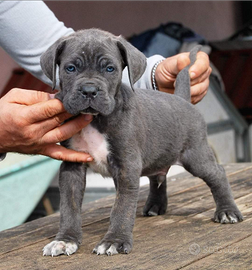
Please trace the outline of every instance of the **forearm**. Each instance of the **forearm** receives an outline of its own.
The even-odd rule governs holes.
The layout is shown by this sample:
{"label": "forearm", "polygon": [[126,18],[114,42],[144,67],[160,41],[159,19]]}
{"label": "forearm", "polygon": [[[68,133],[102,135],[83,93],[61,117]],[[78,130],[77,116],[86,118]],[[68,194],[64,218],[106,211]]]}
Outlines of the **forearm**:
{"label": "forearm", "polygon": [[22,67],[31,73],[36,77],[50,85],[50,81],[43,73],[40,66],[40,56],[48,47],[58,39],[63,36],[70,35],[73,31],[73,29],[65,27],[63,23],[58,20],[48,7],[41,1],[2,1],[0,4],[0,31],[1,35],[0,40],[0,46]]}
{"label": "forearm", "polygon": [[[40,57],[45,50],[62,36],[66,36],[74,32],[73,29],[65,27],[64,23],[59,21],[45,3],[40,1],[0,1],[0,30],[1,34],[0,41],[1,46],[18,64],[39,79],[50,85],[51,85],[51,82],[43,73],[40,66]],[[162,56],[156,55],[147,59],[147,67],[145,72],[138,82],[135,84],[136,88],[153,89],[151,79],[151,75],[152,69],[156,62],[163,58]],[[128,76],[126,70],[123,71],[123,82],[129,84]]]}

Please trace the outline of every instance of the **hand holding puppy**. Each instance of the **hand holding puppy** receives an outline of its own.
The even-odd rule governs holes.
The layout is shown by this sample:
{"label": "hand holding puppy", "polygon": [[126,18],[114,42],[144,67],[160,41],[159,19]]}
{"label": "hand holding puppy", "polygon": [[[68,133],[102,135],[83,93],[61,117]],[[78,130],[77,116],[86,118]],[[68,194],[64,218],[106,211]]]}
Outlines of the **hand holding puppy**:
{"label": "hand holding puppy", "polygon": [[92,161],[92,157],[88,154],[79,152],[69,149],[57,144],[59,142],[69,138],[78,132],[92,121],[92,116],[88,115],[80,115],[73,119],[63,124],[64,121],[72,117],[72,115],[66,112],[61,102],[56,99],[50,99],[50,95],[43,92],[27,90],[15,88],[8,92],[4,97],[0,99],[0,127],[0,153],[9,152],[17,152],[27,154],[39,154],[51,157],[55,159],[74,162],[83,162]]}

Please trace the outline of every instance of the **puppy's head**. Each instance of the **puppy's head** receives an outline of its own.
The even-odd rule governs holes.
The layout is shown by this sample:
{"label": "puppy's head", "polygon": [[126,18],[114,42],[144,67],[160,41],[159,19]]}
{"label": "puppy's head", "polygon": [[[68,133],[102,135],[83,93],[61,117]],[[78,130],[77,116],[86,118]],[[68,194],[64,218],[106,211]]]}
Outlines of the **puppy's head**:
{"label": "puppy's head", "polygon": [[88,29],[79,31],[67,37],[61,38],[48,48],[48,49],[41,57],[41,67],[45,74],[52,80],[54,89],[56,82],[56,71],[58,66],[61,91],[56,95],[63,103],[66,110],[70,113],[75,115],[81,113],[109,115],[114,110],[115,104],[115,98],[120,88],[122,75],[122,70],[127,66],[132,89],[134,84],[142,75],[146,66],[146,59],[144,55],[120,36],[118,37],[106,32],[96,29]]}

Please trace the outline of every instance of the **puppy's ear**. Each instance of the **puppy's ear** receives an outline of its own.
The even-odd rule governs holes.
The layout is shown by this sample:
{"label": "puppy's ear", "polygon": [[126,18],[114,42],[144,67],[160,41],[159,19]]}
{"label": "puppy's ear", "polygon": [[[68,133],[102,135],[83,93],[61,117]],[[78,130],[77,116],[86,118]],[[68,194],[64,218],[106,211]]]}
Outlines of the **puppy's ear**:
{"label": "puppy's ear", "polygon": [[52,82],[52,86],[53,90],[55,89],[56,85],[56,68],[58,63],[58,59],[63,50],[65,46],[66,40],[63,38],[61,38],[49,47],[42,55],[40,59],[40,64],[42,69],[45,74]]}
{"label": "puppy's ear", "polygon": [[145,55],[128,42],[121,36],[120,35],[117,39],[117,45],[119,49],[123,59],[125,66],[129,67],[128,68],[128,71],[130,83],[133,90],[134,90],[133,86],[137,80],[141,79],[140,78],[143,74],[146,68],[146,59]]}

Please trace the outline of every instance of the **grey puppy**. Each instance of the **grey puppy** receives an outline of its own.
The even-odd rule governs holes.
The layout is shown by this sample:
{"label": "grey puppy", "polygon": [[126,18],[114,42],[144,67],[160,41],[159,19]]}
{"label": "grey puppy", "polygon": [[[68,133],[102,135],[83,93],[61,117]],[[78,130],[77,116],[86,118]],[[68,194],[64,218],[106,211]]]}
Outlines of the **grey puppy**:
{"label": "grey puppy", "polygon": [[[56,69],[58,65],[61,90],[57,96],[63,103],[67,111],[73,115],[84,114],[93,114],[94,118],[91,124],[67,141],[63,142],[65,146],[73,149],[90,153],[94,158],[93,162],[86,164],[63,162],[61,166],[59,184],[61,201],[60,206],[60,228],[55,240],[44,247],[43,254],[54,256],[61,254],[72,254],[77,250],[82,240],[81,217],[81,207],[86,181],[86,170],[88,165],[93,171],[100,173],[104,176],[112,176],[117,190],[115,202],[111,212],[109,229],[104,237],[93,250],[94,253],[111,255],[119,253],[128,253],[132,250],[133,240],[132,234],[136,212],[139,188],[139,178],[144,175],[150,178],[150,192],[143,211],[145,216],[165,214],[167,206],[166,181],[166,174],[170,166],[178,162],[182,164],[184,168],[195,176],[202,178],[210,188],[217,206],[214,218],[214,222],[227,223],[234,223],[242,220],[242,216],[236,205],[232,196],[230,187],[223,168],[217,164],[213,154],[207,142],[206,125],[201,115],[190,103],[190,87],[188,71],[189,66],[179,74],[176,83],[175,95],[168,94],[149,90],[133,89],[133,85],[142,75],[146,66],[146,60],[145,56],[121,37],[117,37],[107,32],[95,29],[78,31],[67,37],[60,39],[47,50],[41,57],[41,65],[44,72],[52,80],[55,87]],[[127,65],[131,88],[121,83],[122,71]],[[195,61],[197,49],[191,53],[191,61]]]}

